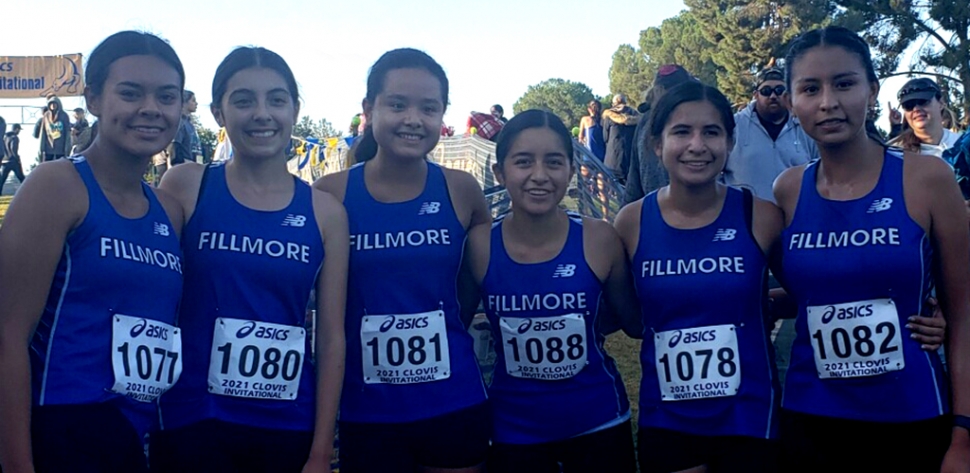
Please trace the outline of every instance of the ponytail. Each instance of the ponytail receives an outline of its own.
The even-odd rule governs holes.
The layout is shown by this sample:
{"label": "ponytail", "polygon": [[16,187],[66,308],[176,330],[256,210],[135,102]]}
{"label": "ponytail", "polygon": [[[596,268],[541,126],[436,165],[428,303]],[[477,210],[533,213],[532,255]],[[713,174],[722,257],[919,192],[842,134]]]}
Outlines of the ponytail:
{"label": "ponytail", "polygon": [[372,126],[368,125],[365,128],[364,133],[355,140],[351,148],[350,152],[355,163],[361,163],[372,159],[376,156],[378,149],[378,144],[373,134]]}

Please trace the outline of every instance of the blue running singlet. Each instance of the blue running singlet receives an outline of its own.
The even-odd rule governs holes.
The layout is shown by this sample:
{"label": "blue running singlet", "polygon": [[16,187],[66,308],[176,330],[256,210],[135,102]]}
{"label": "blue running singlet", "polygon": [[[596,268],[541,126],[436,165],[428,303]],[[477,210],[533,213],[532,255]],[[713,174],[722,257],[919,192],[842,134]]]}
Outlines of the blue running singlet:
{"label": "blue running singlet", "polygon": [[456,283],[467,234],[453,208],[443,170],[429,161],[425,188],[416,199],[398,203],[380,203],[366,189],[363,163],[352,167],[349,172],[344,204],[348,213],[351,246],[348,286],[346,329],[346,369],[339,420],[348,422],[403,423],[435,417],[485,402],[485,391],[473,349],[473,340],[460,319]]}
{"label": "blue running singlet", "polygon": [[206,167],[195,210],[183,232],[183,247],[185,255],[185,288],[179,319],[185,342],[185,371],[179,384],[161,399],[163,428],[174,429],[210,419],[268,429],[311,431],[314,427],[315,403],[315,374],[310,343],[312,337],[305,328],[308,302],[324,257],[321,235],[314,215],[311,187],[294,176],[295,192],[289,206],[279,211],[252,210],[235,200],[227,186],[225,162]]}
{"label": "blue running singlet", "polygon": [[563,440],[601,428],[617,425],[629,419],[629,403],[622,380],[615,363],[604,350],[605,337],[595,332],[604,285],[587,264],[583,243],[583,226],[581,218],[570,216],[567,240],[560,254],[546,262],[531,264],[516,263],[505,250],[501,220],[493,224],[489,265],[482,287],[482,294],[496,347],[497,358],[495,373],[488,391],[493,413],[493,441],[514,444],[535,444]]}
{"label": "blue running singlet", "polygon": [[149,203],[149,210],[143,217],[132,219],[119,216],[104,195],[84,156],[70,158],[87,189],[89,209],[81,224],[68,234],[43,313],[30,345],[33,404],[41,406],[112,402],[123,412],[138,432],[145,433],[157,419],[156,398],[178,380],[182,364],[178,330],[174,327],[182,286],[182,259],[178,241],[167,215],[151,189],[143,183],[143,191]]}
{"label": "blue running singlet", "polygon": [[764,305],[767,287],[767,260],[750,230],[751,199],[741,189],[728,187],[721,213],[712,223],[701,228],[688,230],[673,228],[663,219],[655,191],[645,197],[642,206],[639,242],[632,263],[636,288],[640,299],[644,332],[641,354],[643,373],[641,384],[639,426],[667,429],[694,435],[775,438],[777,431],[776,411],[778,386]]}
{"label": "blue running singlet", "polygon": [[908,213],[903,194],[903,158],[887,150],[877,185],[866,197],[848,201],[831,201],[819,196],[816,185],[817,162],[806,167],[792,224],[783,232],[783,265],[787,291],[797,299],[799,310],[783,406],[797,412],[859,421],[900,422],[926,420],[949,412],[947,385],[938,355],[923,351],[904,326],[909,315],[929,313],[925,303],[933,283],[931,272],[932,252],[929,237]]}

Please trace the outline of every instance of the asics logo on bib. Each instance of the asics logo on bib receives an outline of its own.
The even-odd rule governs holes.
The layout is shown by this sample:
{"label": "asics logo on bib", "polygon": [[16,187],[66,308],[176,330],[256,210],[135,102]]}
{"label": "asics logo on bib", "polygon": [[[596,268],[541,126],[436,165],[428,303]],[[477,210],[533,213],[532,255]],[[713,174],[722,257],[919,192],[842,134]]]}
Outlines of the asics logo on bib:
{"label": "asics logo on bib", "polygon": [[451,241],[448,229],[427,229],[392,233],[350,234],[350,248],[357,251],[409,247],[418,247],[428,245],[450,245]]}
{"label": "asics logo on bib", "polygon": [[282,223],[282,226],[299,227],[305,227],[306,217],[303,215],[299,215],[287,214]]}
{"label": "asics logo on bib", "polygon": [[668,342],[668,346],[672,348],[676,347],[682,340],[685,345],[700,342],[707,342],[714,341],[716,337],[714,330],[701,330],[687,331],[677,330]]}
{"label": "asics logo on bib", "polygon": [[391,315],[383,322],[379,328],[380,333],[387,333],[392,327],[396,330],[402,330],[423,329],[429,326],[428,317],[421,317],[397,320],[395,316]]}
{"label": "asics logo on bib", "polygon": [[554,273],[553,278],[565,278],[572,277],[575,273],[576,265],[572,264],[559,264]]}
{"label": "asics logo on bib", "polygon": [[893,202],[893,198],[882,198],[874,201],[867,211],[867,213],[873,213],[885,211],[890,209]]}
{"label": "asics logo on bib", "polygon": [[270,240],[220,232],[199,232],[198,250],[208,249],[212,250],[237,252],[263,256],[264,255],[274,258],[283,258],[309,264],[310,260],[310,247],[299,243],[276,240]]}
{"label": "asics logo on bib", "polygon": [[524,334],[529,331],[537,332],[556,331],[563,330],[566,326],[566,322],[564,319],[546,320],[539,320],[525,319],[516,330],[520,334]]}
{"label": "asics logo on bib", "polygon": [[142,246],[119,239],[107,237],[101,237],[100,244],[100,257],[105,258],[111,256],[117,259],[122,259],[160,267],[181,273],[180,256],[167,252]]}
{"label": "asics logo on bib", "polygon": [[154,234],[164,236],[169,236],[170,234],[169,226],[165,224],[154,222]]}
{"label": "asics logo on bib", "polygon": [[255,338],[273,340],[284,341],[288,340],[289,330],[261,326],[254,321],[250,321],[239,329],[236,334],[237,339],[244,339],[253,334]]}
{"label": "asics logo on bib", "polygon": [[143,332],[147,338],[152,338],[164,340],[168,340],[168,328],[153,324],[148,323],[147,319],[141,318],[131,329],[129,334],[133,338],[138,338]]}
{"label": "asics logo on bib", "polygon": [[737,232],[735,229],[718,229],[716,232],[712,241],[714,242],[723,241],[729,241],[734,240]]}
{"label": "asics logo on bib", "polygon": [[789,245],[789,250],[799,249],[816,249],[854,247],[885,245],[897,246],[901,244],[898,228],[873,228],[852,231],[832,232],[800,233],[792,233]]}
{"label": "asics logo on bib", "polygon": [[422,215],[435,214],[439,212],[440,208],[440,202],[424,202],[420,207],[418,215]]}
{"label": "asics logo on bib", "polygon": [[873,303],[850,307],[837,308],[833,306],[827,306],[824,311],[821,320],[823,324],[827,324],[834,319],[843,320],[873,316]]}

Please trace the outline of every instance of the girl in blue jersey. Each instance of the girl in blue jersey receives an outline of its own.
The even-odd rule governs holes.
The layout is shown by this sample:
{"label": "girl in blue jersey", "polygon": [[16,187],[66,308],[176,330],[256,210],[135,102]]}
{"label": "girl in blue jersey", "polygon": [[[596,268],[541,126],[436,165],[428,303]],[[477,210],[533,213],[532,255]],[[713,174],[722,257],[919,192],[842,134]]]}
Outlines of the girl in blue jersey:
{"label": "girl in blue jersey", "polygon": [[150,34],[128,31],[109,36],[89,56],[85,73],[85,98],[89,111],[100,120],[100,132],[82,156],[40,165],[22,186],[7,213],[0,235],[0,377],[0,461],[4,472],[147,472],[143,438],[157,417],[156,398],[178,379],[182,364],[180,331],[174,327],[182,285],[182,263],[178,240],[183,216],[176,200],[143,184],[142,177],[153,156],[173,140],[179,125],[184,72],[176,53],[166,42]]}
{"label": "girl in blue jersey", "polygon": [[752,472],[776,472],[776,429],[777,383],[765,304],[768,252],[781,230],[781,212],[769,202],[754,198],[749,192],[725,186],[717,182],[733,143],[735,125],[729,102],[717,89],[697,83],[685,83],[671,90],[653,107],[647,138],[670,176],[670,184],[623,208],[615,222],[632,262],[634,280],[642,309],[643,339],[638,441],[640,469],[645,472],[704,471]]}
{"label": "girl in blue jersey", "polygon": [[[785,62],[792,109],[807,133],[817,142],[821,157],[817,162],[785,171],[775,183],[775,194],[787,226],[782,237],[784,285],[797,302],[796,336],[787,375],[781,429],[787,471],[968,471],[970,467],[970,355],[970,295],[968,291],[970,240],[962,196],[946,163],[936,158],[894,151],[865,134],[866,113],[873,108],[880,88],[867,44],[847,29],[831,27],[806,33],[793,42]],[[927,296],[935,286],[949,327],[948,352],[949,380],[936,355],[920,350],[904,329],[903,314],[926,313]]]}
{"label": "girl in blue jersey", "polygon": [[636,312],[637,306],[621,241],[612,226],[600,220],[569,215],[559,206],[575,173],[572,138],[560,119],[548,111],[531,110],[518,114],[505,125],[497,143],[495,175],[508,192],[513,210],[490,228],[480,227],[469,233],[470,269],[481,290],[497,351],[496,370],[488,391],[493,413],[493,440],[488,471],[507,473],[536,473],[565,472],[636,472],[628,398],[614,360],[605,352],[602,325],[607,312],[601,305],[608,301],[614,310]]}
{"label": "girl in blue jersey", "polygon": [[425,53],[410,48],[387,52],[371,67],[362,109],[368,125],[355,150],[358,164],[349,170],[323,177],[314,186],[335,195],[347,207],[350,229],[350,264],[346,322],[347,366],[340,412],[341,470],[347,473],[423,471],[448,472],[480,472],[487,453],[489,420],[485,392],[465,320],[461,320],[457,286],[466,233],[478,226],[488,226],[490,218],[481,187],[469,173],[442,168],[425,159],[438,142],[442,118],[448,103],[448,80],[441,66]]}
{"label": "girl in blue jersey", "polygon": [[[213,79],[212,112],[233,143],[234,160],[205,166],[188,163],[168,170],[160,187],[173,192],[185,211],[186,222],[183,236],[186,284],[178,321],[186,339],[185,371],[180,384],[163,398],[161,412],[164,435],[153,455],[152,470],[180,472],[276,472],[329,471],[344,361],[343,317],[345,305],[348,237],[346,215],[339,202],[296,178],[287,171],[285,153],[299,109],[298,85],[287,63],[274,52],[256,46],[236,49],[221,62]],[[313,289],[316,293],[316,334],[306,333],[306,308]]]}
{"label": "girl in blue jersey", "polygon": [[[729,102],[718,90],[698,83],[686,83],[671,90],[654,106],[647,137],[671,177],[670,184],[623,209],[615,222],[633,264],[633,274],[642,309],[643,339],[638,442],[640,469],[645,472],[703,471],[752,472],[776,472],[779,452],[777,441],[779,392],[769,334],[771,324],[766,310],[768,253],[782,231],[781,211],[771,203],[753,198],[749,192],[721,185],[717,180],[733,144],[734,121]],[[914,332],[929,350],[935,350],[940,341],[936,331],[937,321],[916,317]]]}

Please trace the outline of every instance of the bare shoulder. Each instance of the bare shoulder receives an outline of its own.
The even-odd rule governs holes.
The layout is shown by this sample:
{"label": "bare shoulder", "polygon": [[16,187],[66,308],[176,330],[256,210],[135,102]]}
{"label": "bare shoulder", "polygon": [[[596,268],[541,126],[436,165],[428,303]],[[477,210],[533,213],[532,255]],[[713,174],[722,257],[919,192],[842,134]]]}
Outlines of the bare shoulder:
{"label": "bare shoulder", "polygon": [[644,199],[641,198],[623,207],[618,213],[614,220],[614,226],[620,235],[624,235],[631,230],[639,227],[640,221],[640,217]]}
{"label": "bare shoulder", "polygon": [[781,209],[771,202],[755,197],[753,207],[753,232],[756,240],[763,251],[767,253],[770,248],[779,238],[784,228],[784,215]]}
{"label": "bare shoulder", "polygon": [[442,167],[443,172],[447,183],[450,188],[464,194],[482,194],[482,188],[477,179],[468,172]]}
{"label": "bare shoulder", "polygon": [[787,200],[797,196],[800,191],[801,184],[805,170],[808,165],[799,165],[787,169],[780,174],[775,180],[773,184],[773,191],[776,200],[780,203],[784,200]]}
{"label": "bare shoulder", "polygon": [[349,173],[349,170],[344,170],[336,173],[328,174],[316,180],[313,184],[314,189],[327,193],[334,197],[338,202],[342,201],[345,195]]}
{"label": "bare shoulder", "polygon": [[317,188],[312,188],[312,198],[314,211],[318,217],[333,218],[347,215],[341,202],[337,200],[333,194],[324,191]]}
{"label": "bare shoulder", "polygon": [[201,183],[202,175],[204,174],[205,166],[194,162],[188,162],[175,166],[166,171],[159,186],[181,201],[183,199],[186,192],[193,192],[197,194]]}
{"label": "bare shoulder", "polygon": [[[912,153],[905,153],[904,158],[904,175],[909,178],[916,178],[918,183],[928,185],[932,184],[951,183],[954,179],[954,170],[950,165],[938,157]],[[925,190],[932,191],[932,189],[926,189]]]}
{"label": "bare shoulder", "polygon": [[582,220],[584,235],[584,240],[594,245],[594,248],[605,248],[609,245],[620,244],[619,234],[615,228],[607,222],[602,220],[583,216]]}

